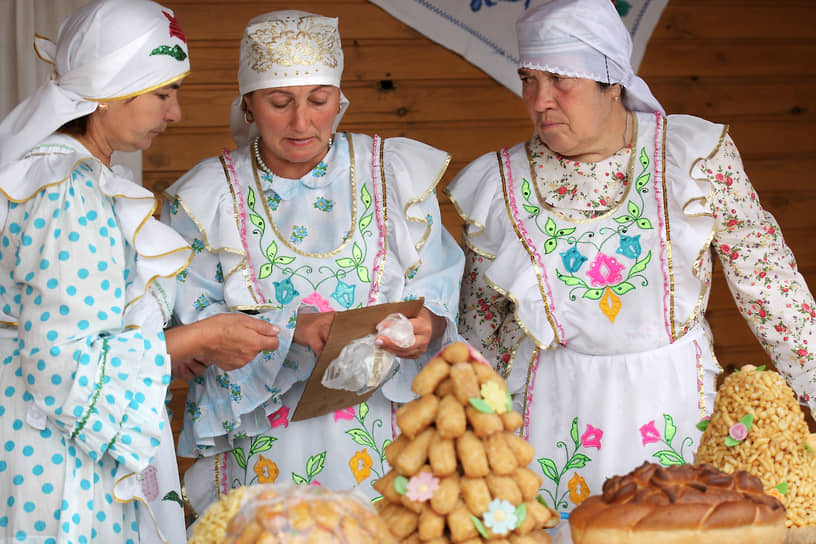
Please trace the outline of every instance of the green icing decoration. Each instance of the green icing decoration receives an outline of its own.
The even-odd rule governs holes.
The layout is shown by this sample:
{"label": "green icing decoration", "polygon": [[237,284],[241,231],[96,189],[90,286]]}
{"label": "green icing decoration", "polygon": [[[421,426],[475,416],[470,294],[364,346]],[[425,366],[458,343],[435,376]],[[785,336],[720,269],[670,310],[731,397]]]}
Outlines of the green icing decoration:
{"label": "green icing decoration", "polygon": [[741,423],[745,424],[747,431],[750,431],[752,427],[754,415],[749,413],[742,417],[740,420]]}
{"label": "green icing decoration", "polygon": [[506,393],[507,401],[507,412],[512,412],[513,410],[512,402],[512,398],[510,394],[508,393]]}
{"label": "green icing decoration", "polygon": [[804,447],[808,452],[812,452],[815,450],[807,443],[806,444],[805,442]]}
{"label": "green icing decoration", "polygon": [[708,427],[710,423],[710,420],[702,420],[696,424],[696,428],[702,432],[704,432]]}
{"label": "green icing decoration", "polygon": [[536,497],[536,501],[545,506],[549,507],[544,497],[540,494],[539,493]]}
{"label": "green icing decoration", "polygon": [[475,516],[471,515],[471,519],[474,525],[481,536],[486,539],[490,537],[489,536],[481,520]]}
{"label": "green icing decoration", "polygon": [[756,368],[757,371],[762,371],[766,370],[766,365],[762,365]]}
{"label": "green icing decoration", "polygon": [[727,436],[724,442],[726,446],[731,447],[738,445],[741,441],[736,440],[731,437],[732,436]]}
{"label": "green icing decoration", "polygon": [[515,528],[520,527],[526,517],[526,512],[527,508],[525,503],[522,503],[516,508],[515,513],[517,517],[517,522]]}
{"label": "green icing decoration", "polygon": [[482,413],[491,414],[495,413],[492,407],[484,400],[476,397],[473,397],[469,399],[470,404],[478,411]]}
{"label": "green icing decoration", "polygon": [[789,486],[788,482],[784,481],[773,487],[778,491],[783,495],[786,495]]}
{"label": "green icing decoration", "polygon": [[397,493],[404,496],[407,490],[408,479],[403,476],[397,476],[394,482],[394,488]]}

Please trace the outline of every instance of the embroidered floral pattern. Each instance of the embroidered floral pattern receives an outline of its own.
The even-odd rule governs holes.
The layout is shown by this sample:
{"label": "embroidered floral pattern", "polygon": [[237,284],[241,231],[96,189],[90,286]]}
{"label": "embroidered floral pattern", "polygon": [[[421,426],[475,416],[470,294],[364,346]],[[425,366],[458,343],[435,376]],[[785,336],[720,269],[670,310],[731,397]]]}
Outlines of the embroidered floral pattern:
{"label": "embroidered floral pattern", "polygon": [[663,434],[659,432],[653,419],[640,427],[641,442],[644,447],[650,444],[659,442],[665,444],[666,448],[658,450],[652,454],[662,466],[680,465],[693,462],[693,450],[688,452],[692,457],[688,462],[685,458],[686,453],[685,448],[693,446],[693,440],[690,436],[686,436],[681,442],[679,452],[672,444],[677,432],[677,428],[671,415],[663,414],[664,419]]}
{"label": "embroidered floral pattern", "polygon": [[[603,431],[588,424],[585,431],[579,438],[579,421],[577,417],[572,420],[570,435],[572,446],[572,452],[565,441],[557,441],[556,446],[564,450],[566,460],[560,470],[554,460],[549,458],[541,458],[537,460],[545,477],[556,485],[542,488],[549,500],[544,499],[548,506],[559,511],[565,511],[571,508],[566,498],[569,493],[573,504],[579,504],[572,500],[572,496],[581,497],[584,491],[570,493],[569,484],[567,490],[561,491],[560,487],[564,476],[568,471],[583,468],[593,459],[578,450],[582,448],[594,447],[600,451]],[[591,492],[583,481],[583,486],[587,495]],[[573,488],[581,481],[576,479]]]}
{"label": "embroidered floral pattern", "polygon": [[296,484],[301,485],[305,484],[320,485],[314,478],[324,469],[327,452],[324,451],[317,454],[310,456],[306,463],[305,469],[305,476],[302,476],[293,472],[292,475],[292,479]]}
{"label": "embroidered floral pattern", "polygon": [[[365,479],[372,472],[376,475],[376,479],[381,478],[385,473],[385,448],[391,443],[391,439],[385,439],[379,447],[375,435],[376,428],[383,428],[383,423],[381,419],[373,419],[368,427],[365,420],[370,411],[367,403],[364,402],[358,405],[358,412],[354,417],[359,427],[347,430],[346,434],[350,436],[355,443],[370,449],[374,452],[378,463],[378,468],[374,468],[374,462],[366,449],[361,450],[358,454],[361,460],[363,455],[368,459],[365,478],[357,478],[362,472],[361,465],[358,465],[358,471],[352,470],[358,483]],[[335,412],[335,422],[338,418],[338,412],[342,413],[341,419],[348,419],[345,415],[354,412],[354,407],[349,407],[345,412],[341,411]]]}
{"label": "embroidered floral pattern", "polygon": [[232,488],[254,483],[261,474],[267,477],[271,477],[270,467],[264,462],[260,466],[257,464],[252,468],[256,475],[247,482],[248,460],[254,456],[265,452],[272,448],[273,443],[278,439],[274,437],[262,435],[254,438],[250,444],[248,452],[239,447],[234,449],[230,452],[238,465],[243,471],[243,480],[235,478],[232,484]]}

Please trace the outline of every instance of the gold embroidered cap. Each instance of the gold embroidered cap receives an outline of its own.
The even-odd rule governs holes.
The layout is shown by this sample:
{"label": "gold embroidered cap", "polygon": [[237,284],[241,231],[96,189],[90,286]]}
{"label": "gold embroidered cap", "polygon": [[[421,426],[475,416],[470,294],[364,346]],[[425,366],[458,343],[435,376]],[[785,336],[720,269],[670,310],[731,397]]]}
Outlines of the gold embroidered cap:
{"label": "gold embroidered cap", "polygon": [[344,62],[337,19],[295,10],[287,10],[267,13],[254,18],[247,24],[241,43],[238,76],[240,93],[243,95],[258,89],[302,85],[331,85],[339,88]]}

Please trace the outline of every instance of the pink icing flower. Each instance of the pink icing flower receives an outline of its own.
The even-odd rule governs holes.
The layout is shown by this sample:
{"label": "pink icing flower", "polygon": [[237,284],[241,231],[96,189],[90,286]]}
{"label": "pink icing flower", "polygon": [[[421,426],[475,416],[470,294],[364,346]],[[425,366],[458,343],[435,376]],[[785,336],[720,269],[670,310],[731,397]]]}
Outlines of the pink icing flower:
{"label": "pink icing flower", "polygon": [[659,442],[661,438],[659,431],[656,429],[654,419],[648,423],[640,427],[640,431],[642,440],[642,445],[645,446],[650,443]]}
{"label": "pink icing flower", "polygon": [[273,413],[268,416],[269,423],[273,427],[283,426],[284,428],[288,428],[289,421],[288,417],[290,409],[286,406],[282,406],[280,409]]}
{"label": "pink icing flower", "polygon": [[601,439],[603,435],[603,430],[596,428],[591,425],[587,424],[587,428],[581,437],[581,442],[584,447],[588,448],[593,447],[599,450],[601,449]]}
{"label": "pink icing flower", "polygon": [[333,311],[328,301],[324,298],[317,292],[313,292],[313,293],[301,300],[303,304],[315,306],[320,312],[324,312]]}
{"label": "pink icing flower", "polygon": [[608,256],[602,253],[598,253],[591,265],[587,273],[593,285],[597,286],[612,285],[619,283],[621,280],[621,272],[624,267],[613,257]]}
{"label": "pink icing flower", "polygon": [[354,411],[354,407],[346,407],[348,408],[341,409],[334,412],[334,421],[343,420],[350,420],[354,419],[355,415]]}
{"label": "pink icing flower", "polygon": [[414,476],[408,481],[406,489],[406,497],[410,500],[416,502],[423,502],[430,500],[439,485],[439,480],[429,472],[421,472]]}
{"label": "pink icing flower", "polygon": [[735,440],[740,441],[744,440],[747,436],[748,432],[747,426],[742,422],[738,422],[733,425],[729,428],[729,436]]}

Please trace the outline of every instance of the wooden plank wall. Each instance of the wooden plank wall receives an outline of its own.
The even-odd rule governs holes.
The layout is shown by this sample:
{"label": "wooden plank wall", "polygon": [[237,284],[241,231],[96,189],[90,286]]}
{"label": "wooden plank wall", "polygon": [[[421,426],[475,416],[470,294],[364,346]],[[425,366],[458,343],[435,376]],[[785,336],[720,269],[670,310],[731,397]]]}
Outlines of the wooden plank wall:
{"label": "wooden plank wall", "polygon": [[[520,99],[454,53],[434,43],[365,0],[324,0],[289,2],[273,0],[163,0],[175,12],[189,40],[193,72],[182,89],[183,120],[163,134],[144,155],[144,183],[158,193],[198,161],[233,145],[228,130],[228,107],[237,94],[236,71],[240,36],[247,20],[266,11],[295,8],[338,17],[346,62],[342,88],[352,103],[339,129],[380,135],[413,137],[451,153],[453,158],[443,186],[467,163],[483,153],[526,139],[533,129]],[[816,230],[816,189],[813,182],[816,169],[816,62],[816,3],[811,0],[670,0],[649,43],[639,71],[669,113],[690,113],[729,125],[763,205],[776,216],[807,280],[816,287],[816,249],[810,238]],[[724,367],[737,366],[747,361],[764,363],[767,357],[737,312],[718,267],[708,313],[714,331],[716,352]],[[459,239],[461,222],[450,204],[440,195],[445,226]],[[173,407],[181,411],[185,385],[175,381]]]}

